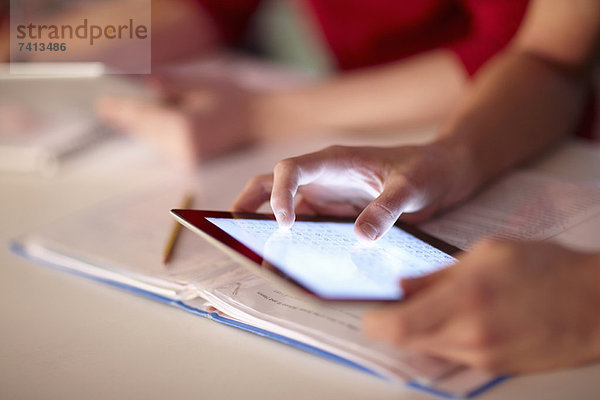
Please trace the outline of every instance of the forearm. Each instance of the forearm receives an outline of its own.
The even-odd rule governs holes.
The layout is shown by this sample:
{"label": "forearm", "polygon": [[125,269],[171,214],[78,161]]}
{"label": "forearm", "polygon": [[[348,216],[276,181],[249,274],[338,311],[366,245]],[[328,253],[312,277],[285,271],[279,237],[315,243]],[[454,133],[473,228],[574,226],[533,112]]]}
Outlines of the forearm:
{"label": "forearm", "polygon": [[402,61],[384,66],[371,68],[345,74],[337,78],[313,85],[297,89],[265,94],[259,100],[257,106],[258,130],[264,138],[269,138],[297,133],[306,134],[312,131],[335,130],[340,131],[378,129],[410,125],[437,120],[447,115],[463,92],[467,82],[467,76],[461,64],[449,51],[437,50]]}
{"label": "forearm", "polygon": [[447,146],[457,154],[458,166],[462,166],[460,182],[464,185],[460,190],[470,192],[512,167],[546,150],[574,131],[581,117],[587,92],[585,75],[559,66],[547,60],[522,52],[508,50],[493,61],[475,77],[475,81],[465,100],[443,129],[437,143]]}

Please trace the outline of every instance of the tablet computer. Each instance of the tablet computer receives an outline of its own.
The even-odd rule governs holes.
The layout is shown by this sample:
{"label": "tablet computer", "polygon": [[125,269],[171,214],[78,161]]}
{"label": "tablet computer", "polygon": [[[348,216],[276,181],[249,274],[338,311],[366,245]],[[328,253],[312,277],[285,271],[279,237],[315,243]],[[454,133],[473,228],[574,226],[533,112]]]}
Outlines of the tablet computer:
{"label": "tablet computer", "polygon": [[460,250],[413,227],[398,223],[380,239],[372,243],[358,241],[353,231],[354,218],[298,216],[291,229],[279,228],[273,215],[264,214],[193,210],[170,210],[177,220],[192,231],[201,235],[233,256],[254,271],[277,282],[291,284],[321,299],[341,301],[345,300],[362,301],[393,301],[402,299],[404,295],[398,281],[403,278],[424,276],[453,264],[456,260],[453,256]]}

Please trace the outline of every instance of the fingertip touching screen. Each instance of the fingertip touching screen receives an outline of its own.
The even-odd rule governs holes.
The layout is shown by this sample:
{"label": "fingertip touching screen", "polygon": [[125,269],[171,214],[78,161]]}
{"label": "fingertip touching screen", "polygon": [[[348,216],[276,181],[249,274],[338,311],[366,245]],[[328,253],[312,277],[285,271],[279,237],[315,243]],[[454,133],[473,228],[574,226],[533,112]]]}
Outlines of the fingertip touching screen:
{"label": "fingertip touching screen", "polygon": [[[327,219],[310,220],[300,217],[290,229],[279,228],[277,222],[270,216],[255,214],[234,214],[218,212],[208,212],[202,218],[214,227],[208,227],[206,223],[197,224],[197,218],[190,222],[206,233],[214,236],[215,226],[230,238],[229,243],[221,237],[217,239],[255,262],[261,258],[261,263],[320,298],[334,300],[399,300],[404,296],[399,283],[400,279],[424,276],[453,264],[457,260],[452,256],[458,249],[410,228],[411,232],[396,226],[376,242],[366,243],[358,241],[354,233],[352,220]],[[260,257],[249,257],[247,252],[240,252],[240,243]]]}

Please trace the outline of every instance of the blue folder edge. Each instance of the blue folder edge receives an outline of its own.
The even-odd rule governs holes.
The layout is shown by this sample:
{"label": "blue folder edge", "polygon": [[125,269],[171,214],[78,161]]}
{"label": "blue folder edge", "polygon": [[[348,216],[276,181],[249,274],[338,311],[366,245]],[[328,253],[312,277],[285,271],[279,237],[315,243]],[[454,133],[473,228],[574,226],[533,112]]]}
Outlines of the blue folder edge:
{"label": "blue folder edge", "polygon": [[[348,366],[384,380],[387,378],[361,365],[334,354],[287,337],[231,319],[223,317],[217,313],[204,311],[188,305],[179,300],[175,300],[141,289],[121,283],[101,278],[65,267],[30,255],[22,244],[16,241],[9,241],[9,248],[12,253],[24,259],[46,267],[99,282],[166,304],[177,307],[183,310],[202,317],[211,319],[220,323],[247,331],[257,335],[262,336],[336,362]],[[508,378],[508,376],[500,376],[475,389],[464,396],[458,396],[454,394],[438,390],[432,387],[423,385],[415,381],[407,381],[406,386],[446,399],[467,399],[475,397]]]}

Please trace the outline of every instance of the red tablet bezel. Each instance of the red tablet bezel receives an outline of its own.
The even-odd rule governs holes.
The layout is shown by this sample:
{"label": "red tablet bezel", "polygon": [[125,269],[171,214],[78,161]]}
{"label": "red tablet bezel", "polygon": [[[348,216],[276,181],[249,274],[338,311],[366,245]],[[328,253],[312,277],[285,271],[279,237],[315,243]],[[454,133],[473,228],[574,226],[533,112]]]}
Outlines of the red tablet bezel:
{"label": "red tablet bezel", "polygon": [[[267,270],[288,282],[292,283],[303,291],[320,299],[334,301],[392,301],[401,299],[361,299],[333,298],[323,297],[285,273],[275,264],[265,259],[260,255],[211,222],[206,218],[246,219],[275,220],[274,215],[268,214],[201,210],[189,210],[174,209],[170,212],[207,235],[233,250],[237,253],[256,264],[259,268]],[[453,256],[462,250],[409,225],[398,222],[395,225],[404,231],[445,253]],[[322,216],[313,216],[297,215],[295,220],[300,221],[329,222],[354,222],[354,218]]]}

